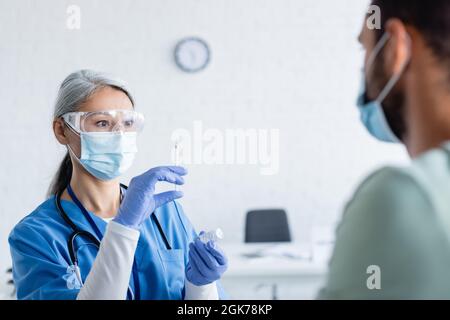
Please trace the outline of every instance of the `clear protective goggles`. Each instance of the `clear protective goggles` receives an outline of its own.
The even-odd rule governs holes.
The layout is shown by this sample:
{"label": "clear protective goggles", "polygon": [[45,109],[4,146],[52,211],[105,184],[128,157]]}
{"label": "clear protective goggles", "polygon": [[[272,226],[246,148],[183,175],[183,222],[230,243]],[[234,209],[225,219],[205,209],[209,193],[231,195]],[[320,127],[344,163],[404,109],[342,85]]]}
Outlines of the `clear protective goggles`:
{"label": "clear protective goggles", "polygon": [[140,113],[133,110],[105,110],[107,111],[83,112],[73,112],[67,113],[62,116],[63,120],[73,129],[78,133],[85,132],[138,132],[142,131],[144,124],[144,116]]}

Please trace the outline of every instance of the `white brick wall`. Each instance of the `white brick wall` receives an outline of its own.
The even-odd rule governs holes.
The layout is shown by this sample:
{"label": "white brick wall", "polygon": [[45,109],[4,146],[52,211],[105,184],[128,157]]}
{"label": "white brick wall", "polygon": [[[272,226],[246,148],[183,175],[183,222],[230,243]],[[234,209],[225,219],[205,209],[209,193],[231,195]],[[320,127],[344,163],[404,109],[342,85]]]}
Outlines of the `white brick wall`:
{"label": "white brick wall", "polygon": [[[191,128],[193,120],[202,120],[205,126],[219,128],[280,128],[280,174],[273,176],[261,176],[256,166],[191,166],[183,203],[185,210],[199,230],[222,226],[228,241],[241,241],[243,233],[244,212],[250,208],[283,206],[289,211],[295,238],[307,241],[310,224],[327,224],[339,217],[341,208],[358,182],[371,170],[383,163],[405,161],[402,148],[382,145],[369,138],[359,123],[355,102],[358,87],[362,53],[355,41],[367,1],[355,0],[340,1],[318,0],[146,0],[76,1],[26,0],[14,1],[0,0],[0,99],[3,115],[0,127],[0,274],[10,263],[7,241],[8,233],[15,224],[44,200],[45,191],[64,151],[54,138],[51,129],[52,106],[58,85],[67,74],[79,68],[93,68],[117,74],[128,81],[134,90],[139,109],[147,115],[147,126],[140,139],[140,154],[134,167],[124,180],[148,168],[170,162],[170,133],[178,127]],[[208,69],[197,75],[184,74],[177,69],[172,60],[172,50],[177,40],[190,35],[201,36],[209,42],[212,50],[212,61]],[[71,4],[80,5],[82,14],[81,31],[66,30],[66,7]]]}

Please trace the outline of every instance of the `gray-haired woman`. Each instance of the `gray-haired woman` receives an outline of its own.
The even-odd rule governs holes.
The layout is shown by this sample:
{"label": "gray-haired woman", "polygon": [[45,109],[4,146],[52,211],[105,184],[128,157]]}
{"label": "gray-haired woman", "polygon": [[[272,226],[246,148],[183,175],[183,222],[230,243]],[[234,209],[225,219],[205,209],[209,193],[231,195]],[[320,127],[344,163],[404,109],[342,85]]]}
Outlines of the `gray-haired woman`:
{"label": "gray-haired woman", "polygon": [[131,180],[129,188],[119,183],[119,177],[132,165],[137,149],[137,136],[144,126],[144,117],[135,110],[134,100],[123,82],[107,75],[89,70],[82,70],[71,74],[64,80],[60,88],[54,112],[53,131],[58,142],[67,147],[67,153],[49,190],[49,198],[18,224],[11,233],[9,239],[13,263],[13,274],[18,299],[216,299],[224,296],[218,281],[227,268],[227,258],[214,242],[202,243],[176,199],[182,197],[182,192],[174,191],[155,194],[155,184],[160,181],[183,185],[186,169],[177,166],[153,168]]}

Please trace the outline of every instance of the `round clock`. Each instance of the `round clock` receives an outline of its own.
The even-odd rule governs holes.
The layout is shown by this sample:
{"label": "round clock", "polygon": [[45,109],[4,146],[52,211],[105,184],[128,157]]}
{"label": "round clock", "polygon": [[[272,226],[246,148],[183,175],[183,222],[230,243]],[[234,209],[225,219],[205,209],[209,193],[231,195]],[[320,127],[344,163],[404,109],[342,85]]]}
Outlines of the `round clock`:
{"label": "round clock", "polygon": [[178,67],[182,70],[186,72],[193,73],[198,72],[206,68],[210,60],[210,51],[209,47],[205,41],[199,38],[190,37],[183,39],[177,43],[174,53],[175,61]]}

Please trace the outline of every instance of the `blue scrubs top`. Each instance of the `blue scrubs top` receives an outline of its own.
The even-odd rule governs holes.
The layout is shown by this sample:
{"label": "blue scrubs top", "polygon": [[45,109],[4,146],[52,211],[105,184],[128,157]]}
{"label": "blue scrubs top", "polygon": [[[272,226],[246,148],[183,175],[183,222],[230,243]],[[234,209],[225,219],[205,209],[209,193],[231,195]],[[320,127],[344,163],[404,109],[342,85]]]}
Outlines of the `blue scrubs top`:
{"label": "blue scrubs top", "polygon": [[[67,242],[73,231],[60,215],[55,204],[54,196],[43,203],[29,215],[17,224],[9,236],[9,241],[13,264],[13,277],[17,292],[17,299],[76,299],[79,289],[70,289],[67,282],[67,269],[72,264],[69,254]],[[174,201],[162,206],[155,211],[156,216],[167,238],[172,249],[168,250],[160,233],[153,219],[147,219],[140,228],[140,235],[135,254],[136,270],[138,275],[140,299],[180,300],[184,298],[185,268],[188,262],[188,244],[194,240],[197,235],[192,225],[184,213],[180,204]],[[98,251],[97,247],[84,237],[77,237],[75,243],[82,278],[84,282],[89,273]],[[60,201],[67,214],[80,229],[96,234],[94,230],[75,203],[65,200]],[[104,220],[89,212],[89,214],[103,235],[107,225]],[[219,296],[224,299],[225,293],[218,282]],[[135,292],[133,276],[130,276],[130,286]]]}

